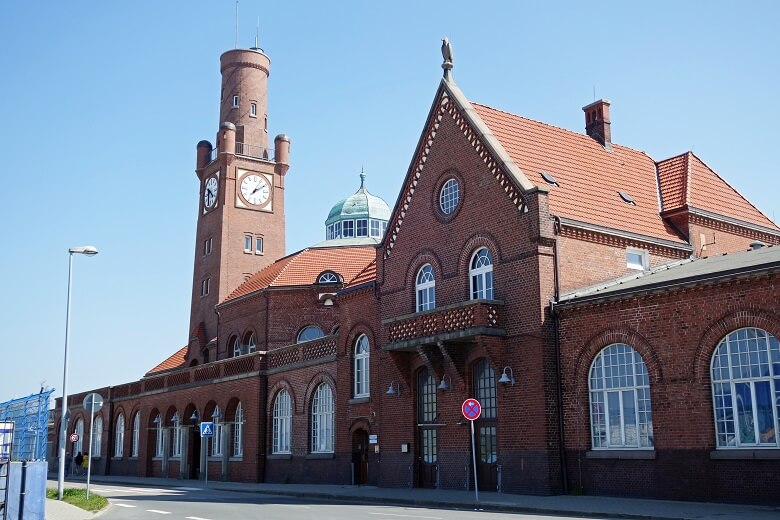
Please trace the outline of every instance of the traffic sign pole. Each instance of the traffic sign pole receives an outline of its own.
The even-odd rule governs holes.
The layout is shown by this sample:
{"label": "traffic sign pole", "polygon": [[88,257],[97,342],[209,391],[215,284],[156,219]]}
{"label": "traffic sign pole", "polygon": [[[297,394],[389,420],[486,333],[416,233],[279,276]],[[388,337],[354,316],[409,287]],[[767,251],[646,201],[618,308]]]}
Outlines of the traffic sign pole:
{"label": "traffic sign pole", "polygon": [[474,485],[476,506],[479,507],[479,499],[477,478],[476,455],[475,441],[474,426],[474,421],[470,420],[471,431],[472,451],[472,456],[474,476]]}
{"label": "traffic sign pole", "polygon": [[95,399],[94,398],[90,400],[90,423],[89,444],[87,468],[86,498],[88,501],[90,494],[90,481],[92,461],[93,428],[93,424],[95,403]]}
{"label": "traffic sign pole", "polygon": [[476,456],[476,450],[474,428],[474,421],[480,417],[481,413],[481,405],[476,399],[470,398],[463,402],[461,409],[464,416],[470,423],[472,454],[472,459],[474,475],[474,485],[476,505],[475,509],[479,509],[479,501],[477,475]]}

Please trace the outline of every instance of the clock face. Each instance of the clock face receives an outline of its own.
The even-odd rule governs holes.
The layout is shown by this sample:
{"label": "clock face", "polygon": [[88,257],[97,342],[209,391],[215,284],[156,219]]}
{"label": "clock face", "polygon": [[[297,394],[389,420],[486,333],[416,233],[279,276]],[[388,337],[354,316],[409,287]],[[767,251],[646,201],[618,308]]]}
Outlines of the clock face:
{"label": "clock face", "polygon": [[253,205],[260,205],[265,203],[270,197],[270,188],[266,179],[264,176],[256,174],[249,174],[244,177],[240,185],[241,193],[244,199],[249,203]]}
{"label": "clock face", "polygon": [[206,182],[205,186],[204,197],[204,204],[206,208],[211,208],[215,205],[217,197],[218,187],[218,182],[216,177],[210,177]]}

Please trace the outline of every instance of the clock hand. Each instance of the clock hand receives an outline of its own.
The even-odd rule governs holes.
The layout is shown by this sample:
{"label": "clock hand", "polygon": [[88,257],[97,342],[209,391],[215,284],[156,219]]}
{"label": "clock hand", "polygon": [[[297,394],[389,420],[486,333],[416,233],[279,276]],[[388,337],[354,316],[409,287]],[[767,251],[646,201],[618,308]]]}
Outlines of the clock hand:
{"label": "clock hand", "polygon": [[261,189],[262,182],[258,182],[255,187],[254,189],[250,195],[252,195],[257,192],[257,191]]}

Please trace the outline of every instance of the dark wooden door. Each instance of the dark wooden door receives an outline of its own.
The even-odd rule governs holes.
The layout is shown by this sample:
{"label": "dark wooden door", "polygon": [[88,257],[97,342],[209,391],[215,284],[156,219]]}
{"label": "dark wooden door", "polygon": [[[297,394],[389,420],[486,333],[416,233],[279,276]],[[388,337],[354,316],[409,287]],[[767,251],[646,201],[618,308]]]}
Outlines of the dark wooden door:
{"label": "dark wooden door", "polygon": [[353,433],[353,447],[352,452],[353,474],[353,481],[355,485],[364,485],[367,483],[368,461],[368,432],[364,430],[360,429]]}
{"label": "dark wooden door", "polygon": [[478,489],[484,491],[496,491],[498,484],[498,471],[496,441],[496,426],[488,423],[477,423],[476,439],[477,447],[477,469]]}
{"label": "dark wooden door", "polygon": [[190,430],[190,438],[188,444],[188,451],[187,455],[189,463],[189,479],[199,479],[200,470],[201,448],[201,438],[197,427]]}
{"label": "dark wooden door", "polygon": [[423,368],[418,374],[417,381],[417,414],[418,422],[417,455],[416,459],[418,476],[418,487],[432,488],[437,487],[438,449],[437,429],[436,422],[438,417],[437,404],[437,389],[434,377],[428,372],[427,368]]}
{"label": "dark wooden door", "polygon": [[417,461],[418,469],[418,486],[424,488],[435,488],[437,484],[437,430],[434,428],[421,426],[418,430],[419,432]]}

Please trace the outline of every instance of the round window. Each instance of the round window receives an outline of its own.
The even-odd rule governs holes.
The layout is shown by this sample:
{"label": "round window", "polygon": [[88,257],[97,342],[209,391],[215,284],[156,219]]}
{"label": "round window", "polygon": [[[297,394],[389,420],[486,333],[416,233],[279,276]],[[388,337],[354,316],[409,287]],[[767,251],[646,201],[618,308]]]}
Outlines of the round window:
{"label": "round window", "polygon": [[459,203],[460,197],[460,190],[458,181],[454,178],[449,178],[444,184],[441,189],[439,201],[441,211],[446,215],[450,215],[455,210]]}

